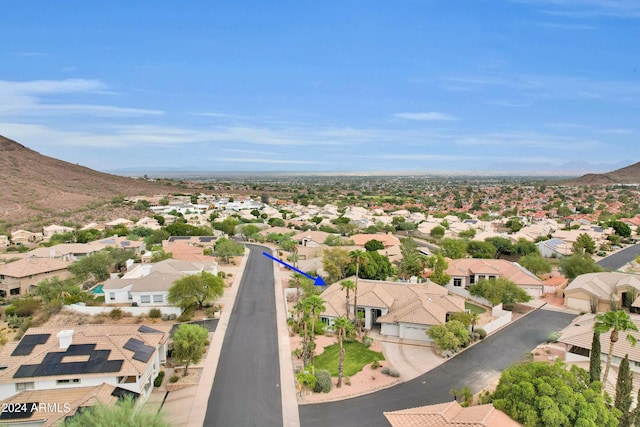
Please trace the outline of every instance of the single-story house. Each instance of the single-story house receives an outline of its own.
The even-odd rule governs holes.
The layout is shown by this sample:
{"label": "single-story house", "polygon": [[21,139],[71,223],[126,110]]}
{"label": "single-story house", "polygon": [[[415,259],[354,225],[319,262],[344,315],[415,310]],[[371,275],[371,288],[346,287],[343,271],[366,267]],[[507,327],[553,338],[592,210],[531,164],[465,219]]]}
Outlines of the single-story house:
{"label": "single-story house", "polygon": [[[565,303],[566,307],[577,310],[586,312],[590,312],[594,309],[598,312],[605,312],[610,310],[610,305],[612,301],[619,307],[629,303],[633,303],[640,294],[640,276],[632,274],[617,272],[598,272],[579,275],[564,289]],[[632,298],[632,302],[627,300]]]}
{"label": "single-story house", "polygon": [[86,325],[74,326],[74,329],[52,328],[30,328],[18,342],[10,341],[0,351],[0,399],[5,400],[23,391],[32,390],[54,390],[62,394],[64,389],[97,386],[106,383],[139,395],[139,399],[144,402],[153,388],[153,382],[166,358],[170,330],[172,326],[162,325],[124,325]]}
{"label": "single-story house", "polygon": [[18,230],[11,233],[11,242],[14,244],[23,244],[34,243],[39,242],[43,240],[43,233],[36,233],[24,230]]}
{"label": "single-story house", "polygon": [[363,248],[368,241],[375,240],[380,241],[384,246],[386,248],[400,244],[400,240],[396,237],[391,234],[356,234],[348,238],[353,241],[356,246]]}
{"label": "single-story house", "polygon": [[72,262],[54,258],[37,258],[31,257],[0,265],[0,297],[23,295],[35,289],[38,283],[46,279],[51,279],[56,276],[61,280],[71,277],[68,267]]}
{"label": "single-story house", "polygon": [[450,402],[419,407],[389,412],[384,412],[384,416],[392,427],[425,427],[429,426],[448,427],[460,427],[464,426],[473,427],[517,427],[523,425],[512,419],[502,411],[494,408],[492,404],[486,404],[467,407],[463,407],[455,400]]}
{"label": "single-story house", "polygon": [[[350,291],[349,304],[349,311],[351,319],[355,310],[364,314],[364,328],[368,330],[380,327],[380,334],[407,339],[430,341],[425,332],[433,325],[440,325],[446,323],[449,313],[465,311],[464,298],[457,295],[449,294],[447,290],[441,286],[430,282],[418,285],[410,285],[393,282],[378,281],[358,279],[357,308],[354,310],[354,291]],[[329,286],[321,295],[325,303],[326,311],[320,315],[325,323],[331,324],[335,318],[347,315],[346,290],[342,289],[340,281]],[[355,282],[354,278],[348,279]]]}
{"label": "single-story house", "polygon": [[44,239],[50,239],[53,235],[57,234],[72,233],[76,230],[74,228],[60,225],[53,224],[43,228],[43,235]]}
{"label": "single-story house", "polygon": [[520,265],[516,263],[501,259],[482,259],[467,258],[447,260],[449,265],[446,273],[452,278],[446,287],[467,288],[483,279],[489,280],[490,279],[504,278],[513,282],[522,289],[526,290],[532,298],[540,297],[544,293],[553,291],[553,289],[546,289],[543,281]]}

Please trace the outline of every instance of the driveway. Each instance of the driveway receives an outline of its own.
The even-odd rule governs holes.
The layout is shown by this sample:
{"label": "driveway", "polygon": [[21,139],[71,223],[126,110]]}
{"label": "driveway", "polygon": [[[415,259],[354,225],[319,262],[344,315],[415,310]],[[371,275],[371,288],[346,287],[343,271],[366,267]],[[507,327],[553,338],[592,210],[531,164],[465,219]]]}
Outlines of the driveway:
{"label": "driveway", "polygon": [[320,404],[299,406],[300,419],[302,427],[350,426],[389,427],[383,412],[452,401],[450,390],[468,386],[475,393],[496,382],[502,370],[514,363],[523,359],[524,355],[546,340],[550,333],[561,330],[569,324],[576,315],[550,310],[538,309],[508,326],[434,369],[406,383],[368,395],[342,401]]}
{"label": "driveway", "polygon": [[273,261],[261,255],[265,248],[261,246],[247,245],[250,252],[226,332],[211,393],[209,398],[204,426],[252,426],[279,427],[283,425],[276,315]]}
{"label": "driveway", "polygon": [[640,244],[635,244],[637,245],[630,246],[619,251],[598,261],[597,264],[604,268],[608,270],[615,271],[621,268],[631,261],[633,261],[636,255],[640,255]]}

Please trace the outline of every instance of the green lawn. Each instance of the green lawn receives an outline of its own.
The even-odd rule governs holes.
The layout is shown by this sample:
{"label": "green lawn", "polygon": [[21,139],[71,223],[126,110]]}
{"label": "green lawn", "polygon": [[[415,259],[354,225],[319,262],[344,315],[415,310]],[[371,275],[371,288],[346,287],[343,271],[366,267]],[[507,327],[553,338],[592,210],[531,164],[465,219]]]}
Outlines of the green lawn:
{"label": "green lawn", "polygon": [[[380,361],[385,360],[382,353],[373,351],[364,346],[360,341],[349,342],[344,344],[345,351],[345,355],[343,368],[345,376],[352,376],[363,369],[362,368],[376,360]],[[327,347],[323,353],[315,357],[315,370],[324,369],[329,371],[333,377],[338,377],[339,346],[337,343]]]}
{"label": "green lawn", "polygon": [[465,309],[467,309],[471,311],[471,313],[474,313],[481,314],[487,311],[486,310],[486,309],[477,305],[467,302],[465,302]]}

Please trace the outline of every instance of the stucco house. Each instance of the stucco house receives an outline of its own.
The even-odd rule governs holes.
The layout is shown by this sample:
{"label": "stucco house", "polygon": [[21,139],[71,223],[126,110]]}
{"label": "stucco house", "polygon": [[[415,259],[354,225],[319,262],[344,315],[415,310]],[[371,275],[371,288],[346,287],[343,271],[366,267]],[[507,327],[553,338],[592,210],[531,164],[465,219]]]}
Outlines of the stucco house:
{"label": "stucco house", "polygon": [[35,289],[38,283],[46,279],[51,279],[56,276],[61,279],[65,279],[71,277],[68,267],[72,262],[56,258],[32,258],[25,258],[5,264],[0,264],[0,297],[24,295],[29,292]]}
{"label": "stucco house", "polygon": [[[449,294],[447,290],[441,286],[430,282],[418,285],[410,285],[393,282],[377,281],[358,279],[357,312],[364,313],[364,328],[368,330],[375,328],[379,328],[381,334],[406,339],[429,341],[426,332],[430,326],[444,324],[447,320],[449,313],[465,311],[464,298],[457,295]],[[320,316],[326,324],[331,324],[335,318],[346,315],[347,311],[346,298],[346,291],[342,289],[339,281],[329,286],[321,295],[325,303],[326,311]],[[350,292],[349,311],[352,319],[354,311],[354,291]],[[355,281],[354,277],[349,279]]]}
{"label": "stucco house", "polygon": [[543,281],[520,265],[516,263],[501,259],[480,259],[466,258],[448,260],[449,265],[446,273],[452,278],[446,287],[463,288],[468,288],[482,279],[491,279],[504,278],[513,282],[528,293],[533,298],[541,297],[544,293],[554,291],[551,288],[547,289]]}
{"label": "stucco house", "polygon": [[366,243],[372,240],[376,240],[382,243],[385,248],[398,245],[400,244],[400,240],[396,237],[391,234],[356,234],[348,238],[353,241],[355,245],[364,248]]}
{"label": "stucco house", "polygon": [[564,256],[568,256],[573,254],[572,244],[568,243],[561,239],[557,238],[552,238],[547,240],[536,243],[536,246],[541,255],[546,258],[559,258]]}
{"label": "stucco house", "polygon": [[53,235],[57,234],[72,233],[76,230],[74,228],[55,224],[53,224],[43,228],[43,235],[44,239],[50,239]]}
{"label": "stucco house", "polygon": [[115,278],[109,279],[103,283],[103,289],[106,304],[128,303],[139,306],[167,306],[169,290],[175,281],[187,275],[199,274],[204,271],[213,274],[217,274],[217,262],[210,263],[190,262],[172,259],[168,259],[154,264],[137,264],[121,278]]}
{"label": "stucco house", "polygon": [[[564,289],[565,303],[566,307],[577,310],[587,312],[591,312],[593,307],[598,312],[605,312],[610,310],[611,302],[613,302],[619,307],[628,303],[634,303],[637,298],[640,294],[640,276],[632,274],[617,272],[597,272],[593,273],[583,274],[577,277]],[[628,301],[628,299],[633,299],[633,301]]]}
{"label": "stucco house", "polygon": [[121,388],[137,395],[141,401],[146,400],[153,387],[153,382],[166,358],[170,327],[165,325],[155,325],[151,327],[143,325],[79,325],[73,329],[53,328],[30,328],[19,342],[10,341],[0,351],[0,399],[5,400],[25,390],[55,390],[63,394],[65,389],[97,386],[105,383]]}
{"label": "stucco house", "polygon": [[43,233],[35,233],[30,231],[22,230],[18,230],[11,233],[11,242],[14,244],[23,244],[34,243],[39,242],[43,240]]}

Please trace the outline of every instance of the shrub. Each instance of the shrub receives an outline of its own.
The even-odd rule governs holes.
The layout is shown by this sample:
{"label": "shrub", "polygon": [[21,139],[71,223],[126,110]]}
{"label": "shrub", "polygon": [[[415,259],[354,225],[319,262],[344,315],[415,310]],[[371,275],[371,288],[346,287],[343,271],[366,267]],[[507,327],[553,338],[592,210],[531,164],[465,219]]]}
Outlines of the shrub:
{"label": "shrub", "polygon": [[25,318],[20,317],[16,315],[8,315],[6,321],[9,327],[13,329],[15,329],[20,328],[23,323],[25,320]]}
{"label": "shrub", "polygon": [[548,342],[552,343],[556,343],[558,340],[561,334],[560,332],[556,331],[550,334],[547,340]]}
{"label": "shrub", "polygon": [[472,340],[472,341],[476,341],[480,339],[480,334],[474,331],[474,332],[471,333],[470,336]]}
{"label": "shrub", "polygon": [[124,314],[122,310],[118,308],[114,308],[109,314],[109,317],[114,320],[118,320],[124,317]]}
{"label": "shrub", "polygon": [[480,339],[484,339],[487,335],[487,333],[484,329],[480,328],[476,328],[474,332],[478,334]]}
{"label": "shrub", "polygon": [[178,381],[179,380],[179,376],[175,375],[173,375],[169,378],[169,382],[172,383],[174,383]]}
{"label": "shrub", "polygon": [[363,336],[363,341],[362,341],[364,346],[368,348],[373,344],[373,339],[367,336],[365,336],[364,338]]}
{"label": "shrub", "polygon": [[387,374],[388,376],[390,368],[386,366],[384,366],[381,371],[383,374]]}
{"label": "shrub", "polygon": [[165,375],[165,373],[164,371],[160,371],[154,381],[154,386],[156,387],[160,387],[161,384]]}
{"label": "shrub", "polygon": [[226,278],[226,273],[222,271],[220,271],[217,273],[218,277],[219,277],[223,279]]}
{"label": "shrub", "polygon": [[320,392],[327,393],[331,391],[332,386],[331,373],[327,370],[318,370],[315,374],[317,381],[314,387],[314,392]]}
{"label": "shrub", "polygon": [[344,377],[345,384],[348,386],[352,386],[351,385],[350,377],[346,376],[348,377]]}
{"label": "shrub", "polygon": [[187,322],[191,320],[192,316],[191,312],[190,312],[187,310],[186,310],[177,318],[178,322]]}
{"label": "shrub", "polygon": [[149,312],[149,317],[153,319],[157,319],[162,317],[162,314],[160,309],[156,308],[152,308]]}
{"label": "shrub", "polygon": [[395,368],[390,368],[385,366],[382,370],[382,373],[388,375],[392,377],[396,377],[396,378],[400,376],[400,372]]}
{"label": "shrub", "polygon": [[378,360],[374,360],[371,364],[371,368],[374,369],[378,369],[376,368],[380,367],[380,362]]}

